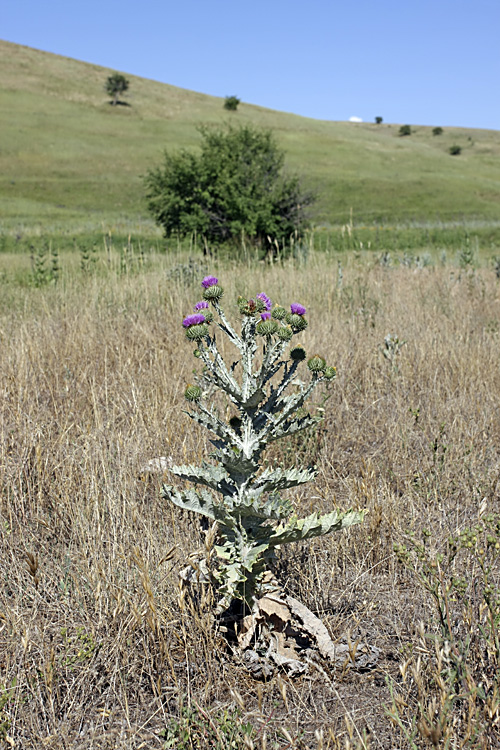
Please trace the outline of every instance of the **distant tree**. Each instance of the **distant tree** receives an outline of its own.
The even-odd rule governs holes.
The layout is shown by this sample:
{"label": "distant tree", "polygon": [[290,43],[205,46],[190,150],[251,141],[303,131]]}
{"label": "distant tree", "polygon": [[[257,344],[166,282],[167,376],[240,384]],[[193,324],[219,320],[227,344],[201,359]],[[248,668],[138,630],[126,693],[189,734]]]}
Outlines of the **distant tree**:
{"label": "distant tree", "polygon": [[449,151],[450,155],[460,155],[461,151],[462,150],[460,146],[456,144],[449,146]]}
{"label": "distant tree", "polygon": [[112,98],[112,105],[116,106],[118,104],[119,98],[129,87],[129,82],[121,73],[115,73],[108,77],[105,86],[105,90]]}
{"label": "distant tree", "polygon": [[411,130],[411,126],[409,125],[402,125],[399,130],[399,136],[410,136],[412,132]]}
{"label": "distant tree", "polygon": [[439,127],[434,127],[432,130],[432,134],[435,136],[439,136],[443,134],[443,132],[444,132],[442,127],[438,126]]}
{"label": "distant tree", "polygon": [[165,153],[163,165],[146,174],[145,183],[149,209],[167,237],[173,235],[188,236],[195,233],[206,242],[217,246],[223,243],[240,240],[243,236],[266,253],[275,252],[277,246],[289,246],[291,237],[300,240],[307,225],[306,208],[313,200],[313,196],[301,189],[298,177],[286,175],[284,171],[284,153],[277,145],[271,132],[247,126],[235,127],[228,126],[223,129],[200,127],[202,139],[200,155],[183,150],[176,153]]}
{"label": "distant tree", "polygon": [[382,124],[383,120],[383,117],[379,116],[376,116],[375,119],[375,123],[378,124]]}
{"label": "distant tree", "polygon": [[232,111],[236,111],[240,103],[240,99],[237,96],[233,95],[231,96],[227,96],[225,97],[224,108],[227,110]]}

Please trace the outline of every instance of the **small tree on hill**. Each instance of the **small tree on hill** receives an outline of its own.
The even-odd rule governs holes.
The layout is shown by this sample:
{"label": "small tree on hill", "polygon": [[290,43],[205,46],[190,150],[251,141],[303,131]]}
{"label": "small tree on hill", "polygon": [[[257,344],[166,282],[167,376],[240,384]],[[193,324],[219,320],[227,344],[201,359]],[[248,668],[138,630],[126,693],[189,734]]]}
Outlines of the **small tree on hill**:
{"label": "small tree on hill", "polygon": [[402,125],[399,130],[399,136],[410,136],[412,132],[411,130],[411,126],[409,125]]}
{"label": "small tree on hill", "polygon": [[443,132],[444,132],[442,127],[438,126],[439,127],[434,127],[432,130],[432,134],[435,136],[439,136],[443,134]]}
{"label": "small tree on hill", "polygon": [[384,119],[380,116],[376,116],[375,119],[375,123],[378,124],[382,124],[383,120]]}
{"label": "small tree on hill", "polygon": [[118,104],[119,98],[129,87],[129,82],[123,74],[115,73],[108,77],[105,86],[105,91],[113,98],[111,103],[114,107]]}
{"label": "small tree on hill", "polygon": [[450,155],[460,155],[462,148],[461,150],[461,146],[455,144],[449,147],[449,151]]}
{"label": "small tree on hill", "polygon": [[201,128],[201,154],[197,155],[183,150],[173,154],[165,153],[163,165],[149,172],[145,180],[149,209],[167,237],[173,235],[189,236],[194,233],[216,246],[245,238],[268,253],[290,245],[290,239],[300,240],[307,226],[306,209],[313,199],[312,194],[302,191],[298,176],[290,176],[284,173],[284,153],[277,145],[271,132],[246,126],[228,128]]}
{"label": "small tree on hill", "polygon": [[224,108],[227,110],[232,111],[236,111],[240,103],[240,99],[236,96],[232,95],[233,96],[227,96],[225,97]]}

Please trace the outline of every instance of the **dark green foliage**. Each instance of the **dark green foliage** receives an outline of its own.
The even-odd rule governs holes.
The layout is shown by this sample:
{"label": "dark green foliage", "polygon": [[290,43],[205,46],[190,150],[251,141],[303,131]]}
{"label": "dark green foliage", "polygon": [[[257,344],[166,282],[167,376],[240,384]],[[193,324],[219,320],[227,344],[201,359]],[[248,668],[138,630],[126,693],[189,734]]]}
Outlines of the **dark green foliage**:
{"label": "dark green foliage", "polygon": [[435,127],[432,129],[432,133],[434,136],[438,136],[443,134],[443,132],[444,132],[442,127],[438,126],[439,127]]}
{"label": "dark green foliage", "polygon": [[383,120],[384,119],[380,116],[376,116],[375,119],[375,123],[378,124],[382,124]]}
{"label": "dark green foliage", "polygon": [[402,125],[399,130],[399,136],[407,136],[411,135],[411,126],[409,125]]}
{"label": "dark green foliage", "polygon": [[119,100],[119,96],[129,89],[129,82],[121,73],[115,73],[108,77],[105,86],[105,90],[112,98],[112,105],[116,106]]}
{"label": "dark green foliage", "polygon": [[59,278],[60,273],[59,254],[57,249],[51,243],[44,241],[45,242],[30,246],[31,276],[30,283],[37,287],[40,287],[50,283],[56,284]]}
{"label": "dark green foliage", "polygon": [[249,126],[221,128],[200,128],[202,139],[200,155],[196,155],[185,150],[174,153],[165,152],[163,165],[149,172],[145,180],[149,209],[167,237],[173,235],[187,236],[195,234],[203,238],[204,242],[219,246],[224,243],[246,239],[267,252],[280,250],[301,238],[307,226],[305,209],[313,200],[312,195],[301,190],[298,177],[286,175],[284,171],[284,153],[277,145],[271,132]]}
{"label": "dark green foliage", "polygon": [[227,96],[225,97],[224,108],[227,110],[232,111],[236,111],[240,103],[240,99],[236,96],[232,95],[233,96]]}
{"label": "dark green foliage", "polygon": [[450,155],[460,155],[461,151],[462,150],[460,146],[456,144],[453,145],[449,147],[449,151]]}

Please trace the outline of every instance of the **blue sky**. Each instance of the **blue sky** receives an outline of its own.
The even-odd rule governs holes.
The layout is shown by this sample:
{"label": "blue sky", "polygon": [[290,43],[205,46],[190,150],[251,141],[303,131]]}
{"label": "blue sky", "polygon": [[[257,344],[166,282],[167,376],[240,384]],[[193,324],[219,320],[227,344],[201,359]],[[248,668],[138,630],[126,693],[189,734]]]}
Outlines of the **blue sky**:
{"label": "blue sky", "polygon": [[236,95],[246,102],[319,119],[347,120],[354,116],[369,122],[381,115],[385,122],[500,129],[500,0],[318,0],[255,0],[246,3],[226,0],[100,0],[70,3],[65,0],[8,0],[2,11],[0,37],[6,40],[216,96]]}

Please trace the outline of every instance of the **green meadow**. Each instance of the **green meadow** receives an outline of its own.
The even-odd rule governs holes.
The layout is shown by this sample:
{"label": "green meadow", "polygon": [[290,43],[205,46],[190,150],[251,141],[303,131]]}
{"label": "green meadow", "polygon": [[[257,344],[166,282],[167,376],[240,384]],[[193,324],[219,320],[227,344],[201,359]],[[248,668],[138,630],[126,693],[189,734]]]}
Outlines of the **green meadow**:
{"label": "green meadow", "polygon": [[[472,228],[487,248],[499,235],[500,173],[500,132],[447,127],[445,123],[432,123],[445,129],[441,136],[433,136],[431,126],[412,125],[412,136],[399,137],[399,124],[385,124],[318,121],[242,103],[236,113],[226,112],[221,99],[127,74],[131,84],[123,106],[111,107],[104,88],[109,69],[1,41],[0,124],[2,139],[0,154],[0,206],[4,236],[62,236],[113,232],[160,237],[146,210],[142,176],[159,163],[164,149],[196,149],[200,139],[197,129],[201,124],[238,122],[271,128],[287,156],[287,168],[302,175],[305,185],[315,190],[318,197],[312,218],[315,224],[328,227],[354,226]],[[451,145],[462,147],[458,157],[448,154]]]}

